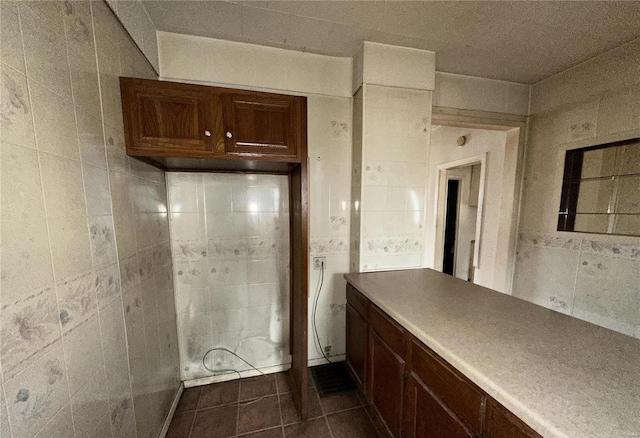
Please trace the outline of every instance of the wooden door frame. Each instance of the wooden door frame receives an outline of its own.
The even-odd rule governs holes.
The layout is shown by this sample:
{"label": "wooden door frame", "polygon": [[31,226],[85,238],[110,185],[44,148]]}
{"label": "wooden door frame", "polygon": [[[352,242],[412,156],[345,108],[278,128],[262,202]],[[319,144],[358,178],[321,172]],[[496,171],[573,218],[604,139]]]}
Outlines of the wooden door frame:
{"label": "wooden door frame", "polygon": [[436,227],[434,239],[435,243],[434,252],[434,266],[442,270],[444,251],[443,247],[444,241],[445,226],[444,221],[446,213],[447,187],[447,181],[454,178],[448,178],[447,174],[449,170],[453,169],[477,164],[481,164],[480,175],[480,180],[478,202],[478,211],[476,219],[475,243],[473,262],[474,268],[478,268],[480,263],[479,254],[481,243],[480,239],[482,228],[486,166],[487,154],[485,153],[443,164],[437,166],[438,173],[436,183],[435,209],[434,210]]}
{"label": "wooden door frame", "polygon": [[301,103],[301,115],[302,135],[299,154],[302,162],[291,166],[289,174],[290,220],[290,336],[289,342],[292,359],[291,367],[288,373],[288,379],[293,400],[302,421],[306,421],[308,417],[308,308],[309,254],[309,186],[307,140],[307,103],[305,97]]}

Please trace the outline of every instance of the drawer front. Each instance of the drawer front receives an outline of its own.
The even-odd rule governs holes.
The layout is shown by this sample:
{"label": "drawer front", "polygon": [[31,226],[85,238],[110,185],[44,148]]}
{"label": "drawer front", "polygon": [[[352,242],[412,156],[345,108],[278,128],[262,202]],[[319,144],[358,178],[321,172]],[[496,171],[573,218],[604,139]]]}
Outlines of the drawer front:
{"label": "drawer front", "polygon": [[464,422],[471,431],[479,435],[482,428],[483,407],[485,400],[482,391],[443,360],[414,339],[412,343],[411,369],[440,400]]}
{"label": "drawer front", "polygon": [[363,318],[367,319],[367,309],[369,300],[356,289],[351,285],[347,283],[346,295],[347,301]]}
{"label": "drawer front", "polygon": [[394,352],[404,359],[406,356],[405,330],[378,308],[374,305],[371,305],[369,309],[369,319],[370,327],[379,335],[381,339],[385,341]]}
{"label": "drawer front", "polygon": [[484,436],[488,438],[542,438],[541,436],[518,418],[497,402],[491,399],[487,404],[487,412],[485,424],[486,430]]}

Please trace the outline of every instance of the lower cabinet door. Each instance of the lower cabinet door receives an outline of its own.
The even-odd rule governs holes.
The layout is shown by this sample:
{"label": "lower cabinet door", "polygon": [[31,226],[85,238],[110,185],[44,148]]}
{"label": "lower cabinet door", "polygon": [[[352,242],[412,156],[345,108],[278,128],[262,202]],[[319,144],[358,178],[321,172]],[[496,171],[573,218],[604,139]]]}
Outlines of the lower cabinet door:
{"label": "lower cabinet door", "polygon": [[406,417],[404,438],[468,438],[474,436],[451,411],[445,408],[431,393],[415,374],[412,373],[409,377],[407,384],[405,403]]}
{"label": "lower cabinet door", "polygon": [[394,437],[400,437],[402,426],[402,412],[405,363],[372,329],[370,339],[370,357],[369,392],[372,404],[378,412]]}
{"label": "lower cabinet door", "polygon": [[348,304],[346,315],[346,360],[363,391],[366,380],[365,374],[366,370],[368,327],[367,321],[361,316],[351,304]]}
{"label": "lower cabinet door", "polygon": [[542,438],[541,436],[495,400],[489,400],[487,404],[487,409],[485,423],[485,432],[484,436],[488,438]]}

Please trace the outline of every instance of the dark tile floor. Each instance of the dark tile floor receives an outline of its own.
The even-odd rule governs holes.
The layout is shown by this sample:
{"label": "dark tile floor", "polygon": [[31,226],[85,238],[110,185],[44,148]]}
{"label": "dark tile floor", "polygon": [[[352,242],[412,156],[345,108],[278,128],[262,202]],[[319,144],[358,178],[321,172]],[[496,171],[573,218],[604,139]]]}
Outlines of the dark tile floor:
{"label": "dark tile floor", "polygon": [[[376,438],[381,437],[370,414],[370,410],[363,398],[356,391],[337,394],[321,398],[312,386],[309,391],[309,421],[301,423],[294,407],[284,375],[281,373],[185,389],[180,400],[166,438],[220,438],[231,437],[254,438]],[[238,406],[229,406],[258,398],[264,394],[268,394],[265,398],[250,404]]]}

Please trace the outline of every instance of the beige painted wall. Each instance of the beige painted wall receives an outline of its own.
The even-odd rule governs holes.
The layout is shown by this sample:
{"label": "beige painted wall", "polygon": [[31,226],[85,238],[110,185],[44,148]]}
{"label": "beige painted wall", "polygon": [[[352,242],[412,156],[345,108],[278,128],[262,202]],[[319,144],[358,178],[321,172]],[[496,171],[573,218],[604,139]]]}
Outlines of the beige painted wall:
{"label": "beige painted wall", "polygon": [[603,55],[534,85],[532,89],[532,112],[526,156],[522,204],[520,213],[519,242],[514,284],[514,295],[553,309],[640,338],[640,237],[628,237],[556,232],[565,150],[640,136],[640,38]]}

